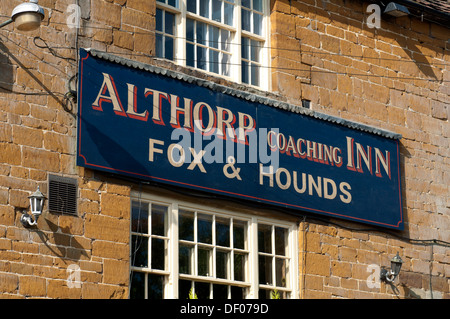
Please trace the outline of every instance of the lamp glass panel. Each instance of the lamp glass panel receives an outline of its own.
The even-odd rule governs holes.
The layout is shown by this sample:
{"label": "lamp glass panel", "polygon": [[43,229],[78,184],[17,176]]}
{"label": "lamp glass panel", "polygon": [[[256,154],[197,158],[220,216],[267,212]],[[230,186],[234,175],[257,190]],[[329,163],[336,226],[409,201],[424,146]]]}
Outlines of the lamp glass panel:
{"label": "lamp glass panel", "polygon": [[391,268],[395,275],[398,275],[402,266],[402,264],[398,262],[391,262]]}

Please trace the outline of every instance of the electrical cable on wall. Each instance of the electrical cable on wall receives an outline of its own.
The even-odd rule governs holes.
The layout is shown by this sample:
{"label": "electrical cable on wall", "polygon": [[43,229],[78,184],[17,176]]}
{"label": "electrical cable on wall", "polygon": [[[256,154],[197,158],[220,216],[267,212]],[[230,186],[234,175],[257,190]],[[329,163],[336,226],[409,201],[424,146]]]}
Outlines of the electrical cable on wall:
{"label": "electrical cable on wall", "polygon": [[383,228],[368,227],[362,228],[348,226],[337,222],[331,221],[330,218],[307,214],[294,211],[288,208],[283,208],[275,206],[270,206],[265,204],[237,199],[238,198],[227,197],[199,192],[190,191],[180,188],[149,181],[136,180],[125,176],[108,173],[100,173],[100,174],[116,178],[128,182],[132,184],[139,183],[140,187],[140,193],[142,190],[142,185],[161,188],[184,196],[193,197],[201,199],[214,200],[225,200],[241,204],[245,203],[246,206],[250,206],[257,209],[273,210],[290,216],[295,218],[300,222],[318,222],[338,227],[346,230],[358,232],[373,232],[380,233],[391,236],[400,240],[406,241],[414,245],[421,245],[425,246],[434,245],[448,247],[450,247],[450,242],[437,239],[416,239],[404,236],[387,230]]}
{"label": "electrical cable on wall", "polygon": [[[427,64],[427,63],[414,60],[398,59],[378,57],[369,57],[329,52],[309,51],[298,49],[282,48],[269,46],[253,46],[262,49],[283,51],[315,54],[335,56],[344,57],[364,59],[371,59],[383,61],[390,61],[410,63],[423,64]],[[140,35],[157,34],[157,32],[153,30],[145,31],[121,31],[126,32],[131,35],[142,34]],[[209,40],[204,40],[210,44],[226,44],[238,46],[242,46],[242,44],[233,43],[217,41]],[[112,30],[112,27],[84,26],[82,27],[88,29],[108,30],[108,31]],[[48,49],[74,49],[71,47],[53,47],[47,46]],[[188,38],[180,36],[169,36],[174,39],[178,39],[187,40]],[[433,63],[433,65],[449,65],[450,63],[445,62],[439,63],[441,62]],[[62,25],[66,25],[65,23],[52,21],[50,24]],[[422,56],[429,58],[435,58],[435,57],[427,55],[421,53]],[[128,54],[123,52],[109,52],[107,53],[122,54]],[[131,53],[129,54],[138,56],[140,55]],[[76,32],[78,37],[78,27]],[[154,57],[155,56],[147,55],[150,57]],[[253,47],[251,44],[247,46]],[[78,59],[73,59],[71,60],[75,61]],[[7,17],[1,15],[0,17]],[[47,47],[45,46],[38,46],[41,47]]]}
{"label": "electrical cable on wall", "polygon": [[[76,59],[69,57],[65,57],[58,54],[54,49],[72,49],[69,47],[51,47],[47,44],[46,40],[43,39],[39,36],[37,36],[33,38],[33,42],[35,46],[41,49],[48,49],[51,54],[56,57],[67,61],[76,61]],[[37,42],[38,40],[42,42],[44,44],[38,44]],[[76,67],[76,64],[71,63],[69,62],[71,65]]]}
{"label": "electrical cable on wall", "polygon": [[[433,82],[437,82],[441,83],[450,82],[450,80],[442,80],[425,78],[413,77],[408,77],[390,76],[371,74],[357,73],[341,72],[325,70],[321,70],[308,68],[308,69],[291,68],[275,67],[261,65],[257,67],[268,69],[271,69],[285,71],[296,71],[313,73],[330,74],[341,75],[353,77],[364,77],[379,78],[401,80],[415,80]],[[137,57],[147,57],[153,59],[159,59],[159,57],[153,55],[149,55],[141,53],[137,53],[129,52],[131,53],[121,52],[112,52],[96,50],[103,53],[123,55]],[[60,56],[54,53],[54,48],[61,49],[71,49],[68,47],[50,47],[47,45],[38,47],[42,48],[46,48],[50,50],[50,53],[56,57],[69,60],[74,60],[73,58],[69,58]],[[229,65],[236,66],[243,66],[239,63],[228,63]],[[210,61],[206,63],[213,64],[222,64],[222,62],[214,62]],[[182,61],[187,59],[175,58],[173,60]],[[42,40],[46,45],[45,41],[38,37],[35,37],[34,40],[38,39]],[[203,61],[194,59],[193,62]],[[402,62],[415,62],[407,60]],[[166,61],[172,61],[171,59]],[[344,55],[338,55],[341,56],[346,56]],[[377,59],[382,59],[380,58],[374,58]]]}
{"label": "electrical cable on wall", "polygon": [[[444,80],[410,77],[387,76],[371,74],[358,73],[338,72],[325,70],[309,69],[288,68],[265,66],[260,66],[258,67],[287,71],[302,71],[312,73],[333,74],[358,77],[383,78],[399,80],[418,80],[423,81],[444,83],[445,82],[450,82],[450,80]],[[33,43],[39,48],[44,49],[48,49],[51,54],[56,57],[68,61],[72,66],[76,66],[78,63],[78,28],[76,28],[75,47],[75,51],[76,58],[65,57],[58,54],[54,49],[72,49],[72,47],[50,47],[45,40],[38,36],[33,38]],[[362,59],[367,58],[372,58],[380,61],[383,60],[390,61],[394,60],[397,62],[415,62],[419,64],[424,62],[417,62],[413,60],[399,60],[377,57],[367,57],[320,52],[304,51],[298,50],[302,53],[325,54],[345,57],[360,58]],[[74,107],[73,98],[76,98],[76,90],[68,90],[70,91],[63,95],[64,99],[62,105],[65,110],[72,113]],[[107,52],[109,53],[134,56],[144,56],[150,58],[158,58],[152,55],[131,53],[117,52]],[[19,47],[28,51],[32,54],[33,53],[22,46],[8,38],[13,43]],[[269,49],[282,50],[291,50],[289,49],[282,49],[270,47],[266,47]],[[229,65],[242,66],[241,64],[231,64]],[[33,94],[37,95],[40,93],[26,93],[29,94]],[[153,30],[146,33],[155,33]],[[75,61],[75,65],[69,61]],[[43,44],[37,42],[39,39]],[[210,62],[208,63],[221,63],[219,62]],[[23,94],[18,92],[12,92],[18,94]],[[437,62],[432,65],[439,65]],[[50,63],[43,61],[45,63],[52,65]],[[70,103],[71,107],[67,107]],[[447,65],[444,62],[443,65]]]}

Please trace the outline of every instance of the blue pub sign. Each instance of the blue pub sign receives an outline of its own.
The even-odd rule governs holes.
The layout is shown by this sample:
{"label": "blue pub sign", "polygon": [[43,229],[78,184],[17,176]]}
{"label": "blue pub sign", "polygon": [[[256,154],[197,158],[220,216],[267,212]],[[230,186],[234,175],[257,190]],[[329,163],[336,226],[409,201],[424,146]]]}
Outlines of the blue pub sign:
{"label": "blue pub sign", "polygon": [[399,135],[319,113],[161,68],[132,61],[93,50],[81,49],[80,53],[77,143],[77,165],[147,181],[168,184],[289,209],[300,214],[305,212],[345,219],[392,229],[403,229]]}

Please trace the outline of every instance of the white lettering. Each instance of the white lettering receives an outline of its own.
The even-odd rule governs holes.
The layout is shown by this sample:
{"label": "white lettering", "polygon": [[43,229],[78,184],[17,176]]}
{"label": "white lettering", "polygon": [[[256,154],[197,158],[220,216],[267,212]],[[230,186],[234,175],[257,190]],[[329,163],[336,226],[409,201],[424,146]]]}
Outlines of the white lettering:
{"label": "white lettering", "polygon": [[[120,100],[118,95],[114,80],[110,75],[106,73],[102,73],[103,75],[103,82],[101,86],[98,94],[93,104],[92,103],[92,108],[99,111],[103,111],[102,104],[103,102],[112,103],[114,112],[118,115],[126,116],[124,111]],[[108,92],[108,95],[105,94]]]}
{"label": "white lettering", "polygon": [[189,148],[193,156],[193,160],[191,164],[189,165],[187,169],[192,170],[197,166],[198,166],[201,172],[206,173],[206,171],[202,163],[202,158],[205,153],[205,151],[203,150],[201,150],[197,153],[192,147]]}
{"label": "white lettering", "polygon": [[[171,144],[168,149],[168,158],[171,165],[175,167],[180,167],[184,164],[185,160],[185,156],[184,149],[178,144]],[[177,162],[174,158],[173,151],[175,149],[177,149],[179,153],[179,158]]]}
{"label": "white lettering", "polygon": [[348,191],[351,190],[351,186],[347,183],[346,182],[342,182],[340,185],[340,191],[346,196],[340,195],[340,200],[345,203],[347,204],[351,202],[352,201],[352,197],[350,192]]}
{"label": "white lettering", "polygon": [[[339,183],[339,189],[335,181],[329,178],[324,178],[320,176],[315,176],[301,172],[302,178],[302,187],[299,189],[298,172],[296,171],[291,172],[284,168],[278,168],[275,173],[275,184],[274,181],[274,171],[273,166],[264,167],[261,163],[260,168],[259,179],[260,185],[264,185],[265,177],[268,178],[270,187],[274,187],[274,183],[279,189],[288,190],[293,185],[294,190],[299,194],[304,194],[308,188],[308,195],[332,200],[336,198],[338,194],[338,188],[340,193],[339,198],[342,202],[348,204],[353,200],[350,192],[351,186],[346,182]],[[267,168],[269,168],[268,173]]]}
{"label": "white lettering", "polygon": [[164,145],[164,141],[152,139],[149,139],[149,161],[153,162],[154,161],[154,157],[153,154],[156,153],[162,154],[164,152],[160,149],[157,149],[153,146],[156,144],[160,145]]}

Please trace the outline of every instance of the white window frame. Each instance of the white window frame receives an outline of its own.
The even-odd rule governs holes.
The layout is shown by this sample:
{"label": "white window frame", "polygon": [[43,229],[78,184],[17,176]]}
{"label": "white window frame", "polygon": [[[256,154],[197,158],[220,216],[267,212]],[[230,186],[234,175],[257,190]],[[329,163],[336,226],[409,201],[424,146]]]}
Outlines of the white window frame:
{"label": "white window frame", "polygon": [[237,83],[252,86],[254,85],[242,82],[241,66],[242,62],[241,51],[241,38],[245,37],[262,42],[260,53],[260,84],[257,88],[268,91],[271,89],[270,58],[270,0],[263,0],[263,10],[262,35],[258,35],[241,29],[241,0],[234,0],[235,2],[233,17],[233,26],[226,25],[218,22],[187,11],[187,1],[194,1],[192,0],[178,0],[179,8],[175,8],[169,5],[156,1],[156,8],[170,12],[175,14],[175,27],[174,62],[183,67],[190,67],[186,65],[187,56],[186,51],[186,20],[189,18],[214,26],[231,31],[231,47],[230,76],[227,76],[195,68],[196,69],[214,76],[218,76]]}
{"label": "white window frame", "polygon": [[[135,267],[130,262],[130,273],[136,271],[166,276],[163,299],[178,299],[179,280],[190,280],[202,282],[209,282],[243,287],[247,288],[246,299],[258,299],[260,288],[271,289],[276,289],[280,292],[287,291],[290,295],[290,299],[299,299],[298,280],[298,225],[291,221],[284,221],[277,218],[262,217],[262,216],[237,210],[232,211],[186,201],[154,194],[131,191],[131,201],[142,201],[168,207],[167,225],[168,251],[167,270],[152,270],[150,264],[146,267]],[[245,277],[246,281],[237,281],[226,279],[216,278],[214,266],[212,277],[199,276],[195,274],[180,274],[179,267],[179,239],[178,218],[180,209],[188,210],[220,217],[235,218],[239,221],[248,221],[247,241],[245,251],[248,251],[248,257]],[[288,268],[289,275],[285,288],[276,286],[275,274],[273,274],[273,285],[259,284],[258,224],[282,227],[288,230],[287,257],[290,261]],[[130,222],[130,243],[133,235]],[[232,272],[233,267],[231,262],[230,267]],[[147,297],[147,286],[145,293]]]}

